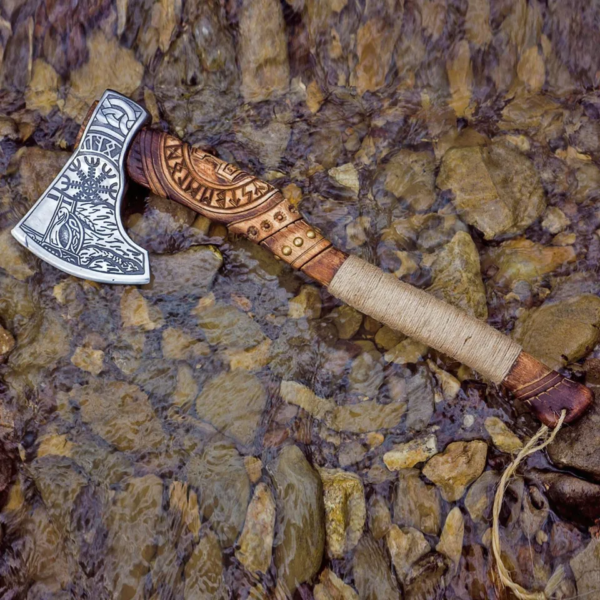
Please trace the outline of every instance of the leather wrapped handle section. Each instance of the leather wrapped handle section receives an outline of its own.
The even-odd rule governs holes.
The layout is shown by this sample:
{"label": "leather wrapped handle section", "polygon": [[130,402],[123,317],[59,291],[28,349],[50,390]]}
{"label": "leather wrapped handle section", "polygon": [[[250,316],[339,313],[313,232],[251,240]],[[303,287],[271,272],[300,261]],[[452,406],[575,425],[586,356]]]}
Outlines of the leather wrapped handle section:
{"label": "leather wrapped handle section", "polygon": [[354,257],[337,250],[318,230],[303,219],[294,205],[286,201],[279,190],[254,176],[166,133],[143,129],[134,140],[126,163],[130,177],[159,195],[179,202],[214,221],[225,224],[232,233],[239,234],[270,250],[279,258],[329,288],[331,293],[362,312],[470,366],[495,382],[500,383],[528,405],[540,421],[549,426],[555,426],[562,410],[567,409],[566,423],[575,420],[588,409],[593,400],[590,390],[550,369],[521,350],[517,344],[496,330],[456,309]]}

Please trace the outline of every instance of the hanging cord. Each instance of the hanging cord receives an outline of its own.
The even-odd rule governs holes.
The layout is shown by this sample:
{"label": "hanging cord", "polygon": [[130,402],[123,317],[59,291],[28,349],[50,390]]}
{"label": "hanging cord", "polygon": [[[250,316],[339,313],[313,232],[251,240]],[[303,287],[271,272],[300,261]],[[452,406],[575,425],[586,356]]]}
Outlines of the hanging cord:
{"label": "hanging cord", "polygon": [[562,426],[568,412],[564,409],[555,428],[551,430],[544,424],[524,447],[513,461],[506,469],[502,476],[494,498],[493,511],[492,542],[492,548],[497,570],[503,585],[509,588],[519,600],[548,600],[554,593],[564,577],[564,569],[561,565],[551,577],[544,591],[538,592],[530,592],[512,580],[511,576],[502,559],[499,526],[499,519],[507,484],[523,460],[534,453],[542,450],[552,443]]}

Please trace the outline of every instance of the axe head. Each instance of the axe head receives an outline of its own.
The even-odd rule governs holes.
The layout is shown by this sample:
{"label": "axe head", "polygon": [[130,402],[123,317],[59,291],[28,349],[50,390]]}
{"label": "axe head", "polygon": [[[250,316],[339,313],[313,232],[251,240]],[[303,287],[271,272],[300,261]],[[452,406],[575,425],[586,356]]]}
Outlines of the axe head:
{"label": "axe head", "polygon": [[131,100],[111,90],[106,90],[88,122],[78,147],[64,167],[34,206],[12,231],[13,236],[36,255],[61,270],[75,276],[104,283],[139,284],[147,283],[150,279],[148,253],[128,239],[121,222],[120,208],[125,186],[125,160],[129,145],[139,129],[148,119],[148,112]]}

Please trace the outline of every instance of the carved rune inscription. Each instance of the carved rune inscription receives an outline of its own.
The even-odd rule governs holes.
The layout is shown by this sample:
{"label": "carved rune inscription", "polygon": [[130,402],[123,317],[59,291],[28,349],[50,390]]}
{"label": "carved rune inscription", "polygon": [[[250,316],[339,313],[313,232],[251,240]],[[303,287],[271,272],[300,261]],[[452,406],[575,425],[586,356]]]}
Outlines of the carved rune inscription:
{"label": "carved rune inscription", "polygon": [[165,136],[163,152],[168,174],[172,184],[181,194],[202,205],[207,212],[217,213],[232,213],[244,211],[263,202],[277,191],[273,186],[197,148],[193,148],[171,136]]}

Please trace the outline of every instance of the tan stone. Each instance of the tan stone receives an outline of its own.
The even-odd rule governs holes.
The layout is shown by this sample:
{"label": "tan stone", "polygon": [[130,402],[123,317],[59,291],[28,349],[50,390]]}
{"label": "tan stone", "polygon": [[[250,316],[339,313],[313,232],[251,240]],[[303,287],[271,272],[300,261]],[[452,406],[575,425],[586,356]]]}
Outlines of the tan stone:
{"label": "tan stone", "polygon": [[329,169],[328,173],[334,180],[342,186],[351,190],[356,194],[358,194],[360,187],[359,177],[356,169],[352,163],[348,163],[340,166]]}
{"label": "tan stone", "polygon": [[37,59],[33,62],[32,73],[32,78],[30,84],[25,93],[25,99],[28,110],[38,110],[42,115],[47,116],[57,105],[60,107],[63,101],[59,101],[59,76],[51,65],[41,59]]}
{"label": "tan stone", "polygon": [[171,401],[174,406],[179,407],[186,411],[191,407],[198,394],[199,389],[198,384],[195,379],[193,370],[191,366],[187,364],[179,364],[177,368],[177,377],[176,386],[172,396]]}
{"label": "tan stone", "polygon": [[544,214],[542,222],[542,227],[551,234],[556,234],[562,232],[571,222],[570,220],[560,208],[552,206],[548,208]]}
{"label": "tan stone", "polygon": [[461,387],[460,381],[455,377],[435,364],[433,360],[427,360],[428,365],[442,389],[443,397],[444,400],[451,400],[456,397]]}
{"label": "tan stone", "polygon": [[414,439],[406,443],[395,445],[392,450],[384,453],[383,460],[387,468],[392,471],[397,471],[403,469],[412,467],[419,463],[427,460],[437,453],[437,439],[434,433],[430,435]]}
{"label": "tan stone", "polygon": [[160,323],[151,317],[150,312],[150,308],[147,301],[135,287],[127,287],[123,292],[120,303],[121,317],[123,327],[138,327],[146,331],[152,330],[160,327]]}
{"label": "tan stone", "polygon": [[270,339],[267,338],[255,346],[250,348],[236,349],[225,349],[224,354],[228,359],[231,370],[237,369],[241,369],[249,371],[254,371],[259,370],[269,364],[270,358],[270,351],[272,343]]}
{"label": "tan stone", "polygon": [[35,261],[31,253],[24,249],[12,236],[9,228],[0,231],[0,268],[5,270],[11,276],[23,282],[35,273]]}
{"label": "tan stone", "polygon": [[489,0],[469,0],[465,23],[465,34],[467,39],[474,45],[478,47],[484,47],[491,41],[492,37],[490,22],[490,5]]}
{"label": "tan stone", "polygon": [[452,97],[450,104],[455,111],[457,117],[464,117],[471,99],[471,89],[473,76],[469,45],[467,40],[462,40],[456,44],[451,58],[447,62],[446,68]]}
{"label": "tan stone", "polygon": [[409,527],[402,530],[396,525],[392,525],[387,534],[386,541],[395,570],[400,581],[404,582],[413,564],[430,551],[431,547],[421,532],[416,529]]}
{"label": "tan stone", "polygon": [[179,481],[173,481],[169,488],[169,506],[170,510],[176,512],[185,526],[193,536],[196,541],[198,540],[201,526],[198,499],[196,492],[186,483]]}
{"label": "tan stone", "polygon": [[487,417],[484,424],[486,430],[492,438],[493,443],[500,451],[513,454],[519,452],[523,447],[523,443],[508,427],[503,421],[496,417]]}
{"label": "tan stone", "polygon": [[453,563],[455,572],[458,566],[462,552],[464,533],[464,519],[461,511],[459,507],[454,507],[447,516],[439,542],[435,548],[438,552],[448,557]]}
{"label": "tan stone", "polygon": [[428,346],[411,338],[407,338],[385,353],[384,357],[387,362],[392,362],[400,365],[409,364],[413,364],[419,362],[428,351]]}
{"label": "tan stone", "polygon": [[71,457],[73,453],[74,445],[68,439],[66,435],[50,434],[42,436],[39,440],[39,444],[37,454],[38,459],[48,455]]}
{"label": "tan stone", "polygon": [[323,484],[326,534],[328,554],[333,558],[342,558],[345,553],[354,549],[362,534],[366,519],[366,507],[363,484],[357,475],[340,469],[330,469],[322,468],[318,470]]}
{"label": "tan stone", "polygon": [[10,332],[5,329],[0,325],[0,362],[13,350],[15,346],[15,342],[14,338]]}
{"label": "tan stone", "polygon": [[517,74],[519,78],[525,85],[528,91],[534,94],[539,93],[544,85],[546,76],[546,69],[543,56],[536,45],[524,51],[517,66]]}
{"label": "tan stone", "polygon": [[479,440],[468,442],[454,442],[449,444],[443,452],[431,458],[423,469],[423,474],[438,486],[445,500],[452,502],[459,500],[463,495],[469,485],[479,477],[485,468],[487,452],[487,444]]}
{"label": "tan stone", "polygon": [[325,415],[334,409],[336,405],[332,400],[326,399],[319,397],[308,387],[294,381],[289,381],[283,380],[280,386],[280,395],[285,402],[298,406],[313,416],[318,419],[323,419]]}
{"label": "tan stone", "polygon": [[267,573],[271,562],[275,523],[276,505],[272,494],[266,483],[259,483],[256,487],[251,501],[248,507],[243,530],[237,543],[236,557],[244,566],[247,570],[253,573]]}
{"label": "tan stone", "polygon": [[210,354],[210,349],[207,343],[198,339],[182,330],[169,327],[162,332],[162,348],[163,356],[168,359],[179,360],[193,360]]}
{"label": "tan stone", "polygon": [[94,375],[98,375],[104,368],[104,353],[103,351],[84,346],[78,346],[75,350],[71,359],[71,363],[77,367]]}
{"label": "tan stone", "polygon": [[300,290],[297,296],[293,297],[289,302],[289,309],[288,314],[290,318],[319,318],[321,311],[321,299],[319,289],[312,285],[303,285]]}
{"label": "tan stone", "polygon": [[315,600],[360,600],[357,592],[350,586],[346,584],[336,575],[331,570],[326,568],[320,575],[320,582],[314,587],[313,594]]}
{"label": "tan stone", "polygon": [[406,411],[406,403],[401,402],[384,405],[374,401],[364,401],[357,404],[336,406],[326,415],[325,421],[328,426],[336,431],[344,431],[356,433],[367,433],[397,427]]}
{"label": "tan stone", "polygon": [[248,474],[249,479],[253,484],[257,483],[260,479],[262,475],[262,462],[259,458],[251,456],[245,456],[244,459],[244,465]]}

